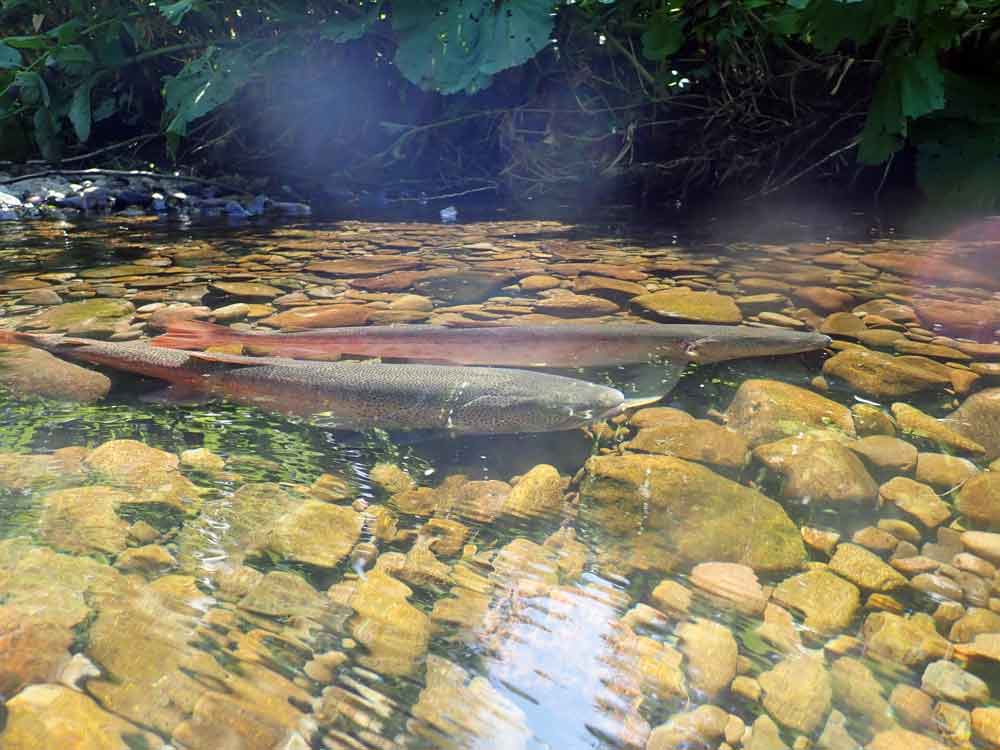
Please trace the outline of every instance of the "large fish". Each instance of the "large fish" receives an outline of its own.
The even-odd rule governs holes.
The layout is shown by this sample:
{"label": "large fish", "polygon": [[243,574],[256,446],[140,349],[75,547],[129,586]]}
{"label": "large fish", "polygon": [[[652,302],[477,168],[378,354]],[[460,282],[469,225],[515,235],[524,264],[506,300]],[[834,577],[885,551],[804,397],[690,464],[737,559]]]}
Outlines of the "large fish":
{"label": "large fish", "polygon": [[789,354],[824,348],[831,342],[828,336],[812,332],[798,332],[776,327],[653,324],[563,325],[539,326],[489,326],[478,328],[455,328],[431,325],[348,327],[285,333],[251,333],[199,321],[180,321],[169,324],[166,333],[153,339],[154,346],[194,350],[229,344],[241,344],[257,352],[293,358],[330,359],[339,355],[381,357],[414,361],[469,365],[566,368],[597,367],[668,360],[684,362],[709,363],[741,358]]}
{"label": "large fish", "polygon": [[446,430],[455,433],[489,434],[543,432],[574,429],[615,414],[630,405],[619,390],[566,377],[512,369],[376,363],[330,363],[195,353],[153,347],[143,342],[113,343],[49,334],[0,332],[0,343],[22,343],[42,348],[60,356],[164,380],[180,391],[210,395],[286,414],[301,415],[335,429]]}

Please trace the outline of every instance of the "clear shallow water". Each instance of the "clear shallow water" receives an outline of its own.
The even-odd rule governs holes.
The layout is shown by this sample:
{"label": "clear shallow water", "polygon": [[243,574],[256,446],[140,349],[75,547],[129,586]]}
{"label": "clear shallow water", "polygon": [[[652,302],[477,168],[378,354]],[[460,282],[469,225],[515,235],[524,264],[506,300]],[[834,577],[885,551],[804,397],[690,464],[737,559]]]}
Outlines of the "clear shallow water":
{"label": "clear shallow water", "polygon": [[[4,328],[62,330],[124,340],[151,334],[161,304],[206,305],[205,314],[243,301],[239,324],[318,304],[363,307],[369,323],[606,320],[650,317],[633,299],[644,292],[679,288],[721,296],[682,299],[684,314],[832,330],[838,351],[860,343],[889,359],[824,366],[835,351],[692,367],[662,403],[699,420],[693,428],[679,412],[654,411],[597,430],[517,436],[463,436],[338,433],[246,405],[162,402],[155,383],[113,373],[110,394],[89,404],[31,394],[40,365],[22,366],[24,350],[4,351],[8,388],[0,397],[0,687],[8,703],[0,747],[36,747],[63,732],[92,735],[98,747],[228,748],[518,748],[752,746],[813,742],[831,748],[917,742],[903,730],[946,745],[988,744],[993,666],[986,637],[997,628],[990,539],[963,543],[963,529],[990,530],[1000,515],[988,489],[961,499],[957,486],[990,464],[989,410],[971,418],[978,447],[926,425],[890,407],[904,402],[938,418],[990,385],[993,351],[968,344],[993,341],[994,245],[984,241],[685,246],[667,233],[625,234],[542,222],[459,225],[180,226],[140,219],[2,228],[0,254]],[[646,396],[661,377],[624,369],[569,373]],[[386,257],[413,261],[413,270],[459,269],[450,281],[392,277],[373,270]],[[128,300],[128,305],[54,318],[52,311],[81,300]],[[986,680],[986,691],[961,673],[926,677],[927,665],[945,658]],[[335,274],[306,268],[311,262],[356,260],[355,269]],[[970,463],[929,470],[945,454],[965,455]],[[81,395],[81,383],[69,376],[61,395]],[[893,430],[900,441],[879,443],[872,435]],[[267,284],[272,289],[220,288],[222,284]]]}

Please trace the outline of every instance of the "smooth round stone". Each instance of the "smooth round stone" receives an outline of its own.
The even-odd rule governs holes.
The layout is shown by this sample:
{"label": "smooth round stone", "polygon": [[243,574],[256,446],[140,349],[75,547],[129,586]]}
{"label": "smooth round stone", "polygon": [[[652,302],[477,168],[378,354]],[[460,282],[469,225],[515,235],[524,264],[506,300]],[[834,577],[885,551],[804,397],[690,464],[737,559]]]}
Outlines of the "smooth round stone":
{"label": "smooth round stone", "polygon": [[916,481],[903,477],[895,477],[882,485],[879,489],[879,497],[882,502],[892,503],[902,511],[916,518],[929,529],[940,525],[950,518],[952,513],[950,507],[940,499],[931,487]]}
{"label": "smooth round stone", "polygon": [[61,304],[63,300],[56,292],[50,289],[35,289],[27,292],[21,296],[21,302],[30,305],[48,306]]}
{"label": "smooth round stone", "polygon": [[818,329],[822,333],[831,336],[839,336],[853,338],[866,330],[865,322],[859,317],[851,313],[843,312],[836,312],[826,317]]}
{"label": "smooth round stone", "polygon": [[260,299],[269,300],[284,294],[284,291],[275,287],[263,283],[243,282],[213,282],[210,287],[233,297],[252,299]]}
{"label": "smooth round stone", "polygon": [[790,438],[760,446],[752,454],[769,469],[784,477],[781,491],[784,497],[809,498],[811,502],[846,503],[871,502],[877,495],[878,487],[857,456],[838,442],[806,436]]}
{"label": "smooth round stone", "polygon": [[560,287],[562,282],[558,278],[551,276],[537,274],[525,277],[519,280],[519,285],[523,291],[532,292],[544,291]]}
{"label": "smooth round stone", "polygon": [[534,304],[535,310],[546,314],[568,317],[582,317],[608,315],[619,311],[619,306],[609,300],[599,297],[566,293],[540,300]]}
{"label": "smooth round stone", "polygon": [[918,481],[923,482],[940,491],[950,491],[978,474],[979,470],[976,465],[967,459],[942,453],[922,452],[918,454],[915,476]]}
{"label": "smooth round stone", "polygon": [[955,556],[952,561],[952,565],[960,569],[983,577],[991,580],[996,574],[997,570],[996,566],[977,556],[964,552]]}
{"label": "smooth round stone", "polygon": [[761,322],[782,327],[794,329],[802,329],[808,327],[805,322],[796,318],[774,312],[765,311],[760,313],[756,318]]}
{"label": "smooth round stone", "polygon": [[804,286],[792,291],[792,296],[801,303],[822,311],[829,313],[847,309],[854,303],[855,299],[851,294],[833,288],[818,286]]}
{"label": "smooth round stone", "polygon": [[838,532],[803,526],[800,530],[803,540],[807,546],[828,555],[832,555],[837,544],[839,543],[841,536]]}
{"label": "smooth round stone", "polygon": [[766,602],[766,596],[753,569],[748,566],[734,563],[709,562],[696,565],[690,573],[690,583],[707,593],[732,603],[739,609],[749,614],[760,614],[764,609]]}
{"label": "smooth round stone", "polygon": [[825,569],[817,569],[798,574],[784,580],[775,589],[772,596],[773,601],[804,614],[806,627],[822,634],[831,634],[841,631],[851,623],[860,605],[860,591],[854,584]]}
{"label": "smooth round stone", "polygon": [[911,524],[900,519],[885,518],[878,521],[877,526],[880,529],[886,531],[894,536],[899,540],[909,542],[913,544],[919,544],[922,539],[921,533]]}
{"label": "smooth round stone", "polygon": [[977,531],[967,531],[961,534],[961,542],[967,551],[999,564],[1000,564],[1000,533],[985,532]]}
{"label": "smooth round stone", "polygon": [[994,707],[980,707],[972,710],[971,715],[972,731],[976,738],[985,743],[995,746],[1000,746],[1000,708]]}
{"label": "smooth round stone", "polygon": [[823,364],[823,373],[844,381],[856,390],[876,398],[908,396],[930,390],[939,390],[952,384],[948,373],[942,373],[931,367],[924,367],[898,357],[857,347],[850,347],[840,352]]}
{"label": "smooth round stone", "polygon": [[895,436],[895,424],[892,418],[879,407],[869,404],[856,403],[850,408],[857,434],[863,436],[884,435]]}
{"label": "smooth round stone", "polygon": [[684,288],[676,288],[654,293],[641,295],[632,299],[632,304],[641,310],[651,313],[656,317],[667,320],[679,320],[718,324],[736,324],[742,320],[742,313],[733,298],[713,292],[699,292]]}
{"label": "smooth round stone", "polygon": [[866,347],[875,348],[886,348],[891,346],[899,339],[904,338],[904,334],[900,331],[887,329],[869,329],[856,335],[857,340]]}
{"label": "smooth round stone", "polygon": [[901,354],[917,355],[935,359],[941,359],[956,362],[963,362],[971,360],[971,356],[955,348],[929,343],[918,342],[903,338],[895,341],[893,345],[894,349]]}
{"label": "smooth round stone", "polygon": [[953,581],[945,576],[931,573],[921,573],[911,579],[910,584],[915,590],[939,597],[959,602],[963,600],[963,589]]}
{"label": "smooth round stone", "polygon": [[861,456],[872,466],[877,469],[906,473],[912,470],[916,465],[918,453],[916,447],[909,443],[900,439],[885,435],[872,435],[858,440],[847,447]]}
{"label": "smooth round stone", "polygon": [[1000,473],[991,471],[981,473],[965,482],[957,494],[955,503],[957,510],[973,522],[991,525],[1000,523]]}
{"label": "smooth round stone", "polygon": [[917,730],[928,730],[934,728],[933,711],[934,700],[924,691],[904,683],[899,683],[892,691],[889,700],[894,711],[904,725]]}
{"label": "smooth round stone", "polygon": [[851,541],[877,553],[883,553],[892,552],[898,545],[899,540],[889,532],[870,526],[859,530],[852,535]]}
{"label": "smooth round stone", "polygon": [[922,689],[932,696],[961,703],[986,703],[990,697],[989,687],[983,680],[967,672],[954,663],[946,660],[938,660],[929,665],[922,676],[921,685]]}
{"label": "smooth round stone", "polygon": [[326,275],[351,278],[375,276],[396,271],[402,271],[416,268],[422,263],[419,259],[402,256],[369,256],[361,258],[350,258],[318,262],[307,265],[305,270]]}
{"label": "smooth round stone", "polygon": [[637,283],[600,276],[587,275],[577,277],[574,282],[573,289],[578,294],[603,297],[617,301],[624,302],[633,297],[646,293],[646,288]]}
{"label": "smooth round stone", "polygon": [[246,318],[251,308],[246,303],[235,303],[212,310],[211,316],[217,322],[233,322]]}

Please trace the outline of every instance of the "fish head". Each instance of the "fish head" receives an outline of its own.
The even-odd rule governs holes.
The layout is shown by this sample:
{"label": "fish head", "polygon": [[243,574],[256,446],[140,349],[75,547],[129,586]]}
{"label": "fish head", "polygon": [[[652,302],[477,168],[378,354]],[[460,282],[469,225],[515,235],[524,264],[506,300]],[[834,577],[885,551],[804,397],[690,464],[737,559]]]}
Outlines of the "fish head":
{"label": "fish head", "polygon": [[549,380],[537,383],[538,388],[501,390],[477,397],[452,410],[449,416],[448,428],[458,432],[475,433],[528,433],[570,430],[579,428],[617,413],[623,408],[624,396],[619,390],[574,379],[543,376]]}
{"label": "fish head", "polygon": [[735,326],[729,327],[717,326],[707,335],[693,338],[686,344],[685,355],[689,361],[702,364],[745,358],[785,355],[826,348],[832,342],[828,336],[815,332],[800,332],[777,327]]}
{"label": "fish head", "polygon": [[538,420],[544,425],[546,430],[566,430],[575,429],[616,415],[623,409],[626,401],[621,391],[609,387],[583,382],[579,382],[546,399],[541,399],[535,413]]}

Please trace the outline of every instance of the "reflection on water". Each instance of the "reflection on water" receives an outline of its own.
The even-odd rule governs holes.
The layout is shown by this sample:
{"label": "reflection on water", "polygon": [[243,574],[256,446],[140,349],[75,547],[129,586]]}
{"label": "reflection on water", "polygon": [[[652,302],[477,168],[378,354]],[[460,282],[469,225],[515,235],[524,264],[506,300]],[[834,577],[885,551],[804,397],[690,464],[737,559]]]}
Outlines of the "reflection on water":
{"label": "reflection on water", "polygon": [[[4,226],[0,246],[1,327],[123,341],[146,339],[179,315],[208,319],[243,330],[426,323],[464,327],[664,319],[819,329],[835,339],[828,351],[685,367],[670,362],[556,373],[618,388],[630,399],[667,394],[660,402],[583,430],[529,435],[455,436],[427,431],[349,433],[227,402],[164,399],[158,382],[104,369],[106,378],[17,346],[0,346],[0,689],[4,706],[0,748],[89,747],[294,750],[309,748],[739,748],[751,750],[994,746],[1000,743],[1000,708],[993,707],[1000,648],[1000,503],[993,462],[1000,454],[997,402],[1000,247],[989,239],[684,246],[656,232],[621,234],[540,221],[462,225],[381,224],[213,227],[124,219],[95,223]],[[220,354],[254,354],[227,344]]]}

